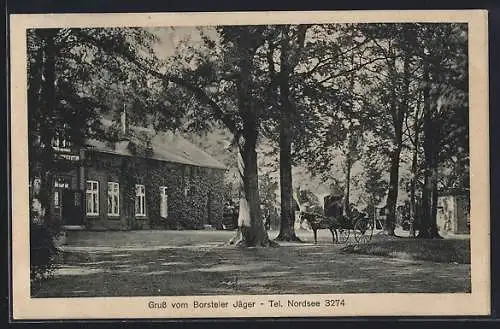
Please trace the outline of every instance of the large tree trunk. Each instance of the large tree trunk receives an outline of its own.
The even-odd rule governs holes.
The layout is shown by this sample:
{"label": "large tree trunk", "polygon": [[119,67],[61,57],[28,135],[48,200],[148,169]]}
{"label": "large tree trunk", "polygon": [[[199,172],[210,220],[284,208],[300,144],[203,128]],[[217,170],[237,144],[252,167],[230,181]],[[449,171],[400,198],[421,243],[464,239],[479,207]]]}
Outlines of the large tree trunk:
{"label": "large tree trunk", "polygon": [[[434,133],[427,133],[424,137],[425,170],[425,171],[422,206],[422,225],[418,237],[425,238],[441,238],[438,232],[436,219],[437,213],[438,190],[437,186],[438,178],[438,170],[437,151],[435,143]],[[437,125],[427,122],[428,129],[423,128],[425,132],[432,127]],[[424,122],[424,128],[426,125],[424,120]]]}
{"label": "large tree trunk", "polygon": [[238,224],[238,233],[230,242],[242,247],[269,246],[274,246],[278,244],[269,240],[262,218],[260,204],[258,177],[258,169],[256,148],[258,131],[256,114],[251,99],[251,81],[252,63],[254,48],[252,51],[250,36],[241,32],[239,62],[240,73],[237,90],[238,102],[239,109],[243,124],[241,135],[238,139],[239,159],[238,163],[241,195],[240,198]]}
{"label": "large tree trunk", "polygon": [[418,176],[418,136],[419,132],[418,125],[416,125],[415,130],[415,144],[412,157],[412,174],[410,192],[410,236],[415,238],[416,209],[416,184]]}
{"label": "large tree trunk", "polygon": [[412,174],[410,192],[410,236],[415,238],[416,214],[417,216],[416,207],[417,207],[416,200],[416,192],[419,168],[418,167],[419,136],[420,134],[419,110],[420,108],[420,94],[417,99],[414,127],[414,146],[412,158],[412,164],[411,168]]}
{"label": "large tree trunk", "polygon": [[[41,144],[39,170],[38,174],[41,179],[39,200],[44,212],[43,221],[47,227],[57,231],[57,224],[53,223],[50,208],[54,182],[53,181],[53,153],[51,143],[54,127],[47,123],[40,124],[40,138]],[[47,118],[51,117],[50,113],[56,108],[55,83],[55,74],[56,52],[54,40],[58,30],[54,29],[47,29],[40,32],[44,42],[44,50],[45,54],[43,64],[43,76],[41,92],[41,116],[43,119],[45,113]]]}
{"label": "large tree trunk", "polygon": [[[394,235],[394,232],[396,224],[396,214],[399,185],[399,175],[400,157],[403,141],[403,123],[408,110],[408,104],[410,81],[410,65],[408,51],[405,52],[403,67],[403,92],[399,106],[397,104],[396,90],[395,85],[392,92],[391,108],[394,130],[394,148],[391,155],[390,164],[390,178],[387,202],[387,208],[388,212],[387,217],[386,230],[389,235]],[[395,66],[395,62],[391,62],[394,66],[390,68],[390,71],[394,73],[393,77],[395,77],[396,70]]]}
{"label": "large tree trunk", "polygon": [[400,141],[396,141],[398,144],[391,154],[390,167],[390,177],[388,193],[387,202],[387,218],[386,225],[385,229],[388,235],[394,235],[394,232],[396,224],[396,211],[398,194],[399,184],[399,170],[400,156],[401,148]]}
{"label": "large tree trunk", "polygon": [[[50,209],[53,192],[53,153],[51,145],[52,132],[51,115],[56,105],[55,88],[55,70],[56,52],[54,38],[58,30],[50,29],[43,29],[38,32],[42,42],[42,61],[40,79],[40,88],[34,90],[36,100],[32,98],[30,114],[35,116],[30,118],[34,124],[39,119],[38,129],[30,132],[33,138],[29,141],[33,143],[36,139],[36,144],[30,144],[30,166],[32,170],[30,180],[34,191],[34,177],[40,177],[40,184],[38,194],[32,196],[31,201],[38,200],[39,204],[34,207],[35,203],[30,204],[30,232],[29,236],[30,248],[30,288],[32,295],[36,294],[40,288],[38,274],[47,273],[44,269],[52,263],[52,258],[57,252],[57,246],[54,239],[60,228],[59,222],[55,222],[51,213]],[[35,222],[35,214],[39,216]]]}
{"label": "large tree trunk", "polygon": [[[344,201],[344,214],[349,219],[351,215],[350,194],[351,172],[353,164],[352,154],[356,145],[355,140],[352,135],[353,125],[353,121],[350,117],[349,124],[350,130],[347,135],[347,142],[346,165],[346,183]],[[355,75],[354,70],[350,76],[349,89],[351,91],[353,91],[355,87]],[[353,51],[351,54],[350,63],[351,67],[354,67],[355,64],[354,59],[355,54]],[[354,111],[354,102],[352,101],[350,106],[352,111]]]}
{"label": "large tree trunk", "polygon": [[[388,235],[394,236],[396,207],[398,193],[399,165],[401,147],[402,123],[402,117],[397,105],[397,100],[396,89],[393,81],[393,86],[391,92],[390,110],[392,118],[394,130],[394,136],[393,141],[394,147],[391,153],[390,160],[390,176],[388,192],[386,204],[387,210],[384,230],[385,230]],[[391,61],[389,67],[390,76],[392,80],[397,78],[396,74],[395,61]]]}
{"label": "large tree trunk", "polygon": [[289,77],[292,71],[292,67],[290,61],[290,56],[289,41],[287,35],[289,29],[285,26],[284,30],[280,60],[279,86],[280,90],[280,136],[279,140],[280,152],[280,173],[281,215],[280,232],[276,239],[279,241],[301,241],[296,235],[294,226],[295,224],[295,212],[293,198],[292,165],[292,159],[291,150],[293,129],[292,122],[292,117],[294,114],[293,106],[290,100],[290,90]]}
{"label": "large tree trunk", "polygon": [[292,130],[290,122],[289,114],[285,112],[281,114],[280,131],[280,171],[281,213],[280,232],[276,239],[279,241],[301,241],[296,235],[294,225],[295,227],[295,212],[293,198],[292,170],[291,151],[291,134]]}
{"label": "large tree trunk", "polygon": [[256,132],[248,131],[241,139],[239,147],[239,159],[238,163],[240,178],[240,184],[241,194],[239,204],[238,231],[236,236],[229,243],[244,247],[267,246],[275,246],[276,244],[270,241],[264,226],[261,215],[258,179],[257,154],[255,148]]}
{"label": "large tree trunk", "polygon": [[424,61],[424,81],[425,85],[423,93],[424,95],[424,109],[423,126],[424,138],[423,142],[425,163],[424,166],[424,182],[422,204],[422,223],[418,237],[421,238],[441,238],[438,233],[436,220],[437,210],[437,201],[438,163],[438,138],[439,134],[438,125],[434,121],[433,110],[435,105],[431,93],[430,84],[430,80],[428,64]]}
{"label": "large tree trunk", "polygon": [[437,168],[434,162],[426,160],[425,171],[422,205],[422,222],[418,237],[421,238],[442,238],[438,232],[436,220],[437,210],[438,191],[437,186],[437,181],[438,175]]}

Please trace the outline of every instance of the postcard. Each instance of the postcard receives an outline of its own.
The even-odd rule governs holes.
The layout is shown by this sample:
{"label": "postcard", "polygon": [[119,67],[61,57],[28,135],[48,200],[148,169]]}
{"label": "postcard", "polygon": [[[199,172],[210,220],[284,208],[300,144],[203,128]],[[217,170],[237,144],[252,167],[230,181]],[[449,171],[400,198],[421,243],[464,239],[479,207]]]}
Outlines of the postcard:
{"label": "postcard", "polygon": [[372,11],[359,11],[78,14],[16,14],[10,16],[11,106],[10,110],[11,190],[11,283],[13,320],[98,319],[153,319],[374,316],[471,316],[490,314],[489,137],[487,11],[475,10]]}

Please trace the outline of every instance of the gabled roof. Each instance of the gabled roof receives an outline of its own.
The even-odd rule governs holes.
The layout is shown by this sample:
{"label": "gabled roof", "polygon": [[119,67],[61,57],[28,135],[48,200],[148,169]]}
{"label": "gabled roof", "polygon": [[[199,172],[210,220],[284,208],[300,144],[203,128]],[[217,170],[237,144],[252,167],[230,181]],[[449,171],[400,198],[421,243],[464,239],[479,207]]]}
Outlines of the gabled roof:
{"label": "gabled roof", "polygon": [[[129,126],[129,129],[138,132],[144,132],[151,136],[151,140],[152,154],[147,158],[168,162],[178,163],[182,164],[209,168],[226,169],[226,166],[181,136],[170,132],[156,132],[151,129],[133,126]],[[119,142],[112,144],[94,139],[88,139],[86,143],[87,148],[94,151],[125,156],[133,156],[132,152],[129,150],[127,142]],[[104,128],[109,128],[112,124],[111,120],[102,119],[101,121]],[[129,141],[133,142],[139,142],[132,136]]]}

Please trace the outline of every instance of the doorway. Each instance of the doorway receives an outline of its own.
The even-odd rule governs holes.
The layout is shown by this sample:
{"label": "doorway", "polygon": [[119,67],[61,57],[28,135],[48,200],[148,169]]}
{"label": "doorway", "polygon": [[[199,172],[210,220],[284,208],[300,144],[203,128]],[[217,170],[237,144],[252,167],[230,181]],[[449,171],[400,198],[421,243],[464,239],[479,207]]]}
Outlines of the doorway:
{"label": "doorway", "polygon": [[83,207],[84,203],[83,196],[83,192],[79,190],[62,190],[62,207],[61,211],[62,217],[62,221],[63,225],[68,226],[82,226],[84,222],[84,211]]}

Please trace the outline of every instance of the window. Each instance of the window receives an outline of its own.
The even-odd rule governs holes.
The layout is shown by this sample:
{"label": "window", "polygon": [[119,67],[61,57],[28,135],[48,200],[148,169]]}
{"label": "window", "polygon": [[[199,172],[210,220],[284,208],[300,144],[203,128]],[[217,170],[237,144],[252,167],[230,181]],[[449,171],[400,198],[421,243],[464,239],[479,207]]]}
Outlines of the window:
{"label": "window", "polygon": [[55,188],[68,189],[69,189],[70,185],[69,180],[65,178],[61,178],[59,177],[55,179],[54,186]]}
{"label": "window", "polygon": [[167,218],[168,216],[168,204],[167,187],[163,186],[161,186],[160,189],[160,216],[164,218]]}
{"label": "window", "polygon": [[52,143],[51,143],[53,148],[58,151],[70,151],[71,149],[71,143],[69,139],[66,135],[66,131],[68,128],[66,124],[64,124],[62,128],[63,129],[61,129],[57,131],[52,139]]}
{"label": "window", "polygon": [[118,216],[119,214],[119,184],[114,182],[108,182],[108,215],[113,216]]}
{"label": "window", "polygon": [[59,201],[59,191],[55,191],[54,194],[54,207],[58,208],[60,204]]}
{"label": "window", "polygon": [[87,215],[99,215],[99,183],[96,181],[87,181],[86,192],[86,211]]}
{"label": "window", "polygon": [[135,206],[135,210],[136,216],[144,216],[146,215],[145,210],[145,186],[143,185],[136,185],[136,191]]}
{"label": "window", "polygon": [[70,179],[66,177],[55,177],[54,182],[54,197],[53,201],[54,205],[55,208],[59,208],[61,205],[62,194],[62,190],[69,189],[70,187]]}

